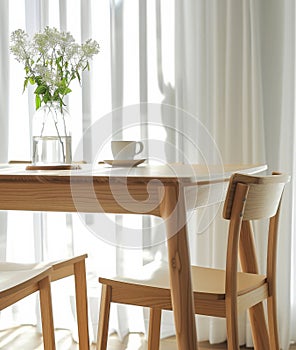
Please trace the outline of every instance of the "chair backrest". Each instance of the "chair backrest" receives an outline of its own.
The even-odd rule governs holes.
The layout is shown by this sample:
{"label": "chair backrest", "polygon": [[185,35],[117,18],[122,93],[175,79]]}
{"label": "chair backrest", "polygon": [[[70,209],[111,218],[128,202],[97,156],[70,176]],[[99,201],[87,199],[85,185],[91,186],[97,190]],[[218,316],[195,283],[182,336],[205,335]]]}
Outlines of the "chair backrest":
{"label": "chair backrest", "polygon": [[269,228],[267,252],[267,277],[270,282],[270,288],[275,289],[277,236],[278,226],[279,211],[283,190],[285,185],[290,179],[289,175],[274,173],[268,176],[255,176],[236,173],[231,177],[225,201],[223,215],[225,219],[230,220],[228,237],[228,241],[226,265],[226,293],[232,297],[236,295],[237,285],[236,275],[238,259],[238,250],[241,266],[244,272],[258,273],[258,266],[251,222],[253,220],[269,218]]}
{"label": "chair backrest", "polygon": [[232,211],[236,188],[238,183],[244,184],[248,186],[248,193],[247,195],[242,218],[244,220],[254,220],[273,217],[276,213],[278,209],[284,187],[291,177],[285,174],[274,173],[268,176],[255,176],[236,173],[231,177],[228,189],[224,206],[223,215],[224,218],[230,220]]}

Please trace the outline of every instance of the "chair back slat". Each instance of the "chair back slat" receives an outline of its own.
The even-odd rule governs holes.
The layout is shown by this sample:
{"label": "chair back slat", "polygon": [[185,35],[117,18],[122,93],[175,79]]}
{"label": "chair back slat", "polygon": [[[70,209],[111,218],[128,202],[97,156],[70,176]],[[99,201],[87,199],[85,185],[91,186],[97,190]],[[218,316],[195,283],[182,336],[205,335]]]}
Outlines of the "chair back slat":
{"label": "chair back slat", "polygon": [[243,216],[243,220],[254,220],[273,217],[276,214],[279,204],[284,187],[284,184],[267,184],[266,185],[258,184],[250,185],[250,186]]}
{"label": "chair back slat", "polygon": [[241,183],[249,185],[249,190],[246,202],[243,216],[243,220],[254,220],[273,217],[276,214],[285,184],[289,181],[289,176],[285,174],[276,174],[268,176],[256,176],[241,174],[235,174],[231,177],[224,206],[223,215],[224,219],[230,219],[236,185],[237,183]]}

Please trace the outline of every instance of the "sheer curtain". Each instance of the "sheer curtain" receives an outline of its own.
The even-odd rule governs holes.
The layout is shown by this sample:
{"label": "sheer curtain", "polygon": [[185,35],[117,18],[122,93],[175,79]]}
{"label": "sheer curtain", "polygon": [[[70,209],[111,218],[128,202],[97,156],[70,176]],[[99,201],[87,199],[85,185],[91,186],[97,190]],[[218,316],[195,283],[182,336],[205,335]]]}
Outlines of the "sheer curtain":
{"label": "sheer curtain", "polygon": [[295,49],[295,1],[286,0],[281,5],[276,1],[263,1],[261,5],[262,55],[262,64],[265,117],[266,143],[267,159],[270,168],[278,169],[290,173],[292,177],[283,205],[281,225],[282,231],[279,241],[278,274],[279,325],[281,342],[283,349],[287,349],[290,341],[296,342],[296,302],[295,298],[296,292],[296,275],[295,264],[296,260],[295,247],[296,232],[295,227],[295,145],[296,130],[295,125]]}
{"label": "sheer curtain", "polygon": [[[195,139],[199,140],[201,129],[207,130],[225,163],[267,162],[271,170],[284,170],[294,174],[294,149],[295,129],[294,124],[295,6],[292,0],[285,0],[280,4],[275,0],[246,1],[228,0],[188,0],[183,2],[167,0],[142,1],[126,0],[0,0],[0,7],[0,71],[2,79],[0,99],[0,161],[5,162],[9,159],[28,159],[30,155],[30,122],[34,111],[32,90],[22,95],[23,69],[11,56],[8,49],[10,32],[20,27],[32,33],[48,24],[71,32],[79,42],[91,37],[99,42],[101,51],[91,64],[91,70],[83,75],[82,87],[75,85],[67,103],[72,116],[74,150],[80,143],[82,134],[101,119],[111,124],[110,138],[144,139],[146,147],[145,157],[160,161],[184,161],[192,151],[185,138],[196,130],[181,115],[188,114],[197,126]],[[95,339],[100,291],[96,275],[102,275],[129,272],[135,267],[160,256],[165,259],[165,245],[153,227],[149,233],[139,237],[138,249],[123,248],[124,229],[130,227],[149,227],[152,223],[146,218],[110,216],[113,226],[108,228],[109,241],[103,240],[93,231],[85,228],[100,227],[100,231],[106,230],[100,215],[1,213],[0,259],[31,261],[43,258],[54,259],[82,252],[88,252],[88,279],[91,331],[91,338]],[[293,251],[295,240],[293,213],[295,193],[293,180],[286,201],[282,223],[286,236],[279,243],[279,271],[286,270],[279,275],[279,313],[281,342],[283,349],[287,349],[290,340],[295,340],[295,279],[295,255]],[[206,222],[197,221],[198,215],[190,220],[189,238],[192,244],[192,263],[222,267],[227,236],[215,236],[215,227],[223,225],[215,207],[213,216],[212,212],[203,213]],[[112,307],[111,327],[122,336],[128,331],[145,331],[142,312],[138,309]],[[212,343],[224,341],[226,336],[224,320],[198,317],[197,322],[199,340],[208,340]],[[25,304],[1,313],[0,326],[4,327],[24,322],[36,322]],[[93,133],[86,133],[78,160],[93,161],[96,156],[100,161],[111,154],[106,146],[99,155],[92,147],[98,137]],[[240,342],[252,345],[247,317],[240,320]],[[173,334],[174,328],[171,314],[167,313],[162,324],[163,336]],[[148,141],[153,138],[167,145],[158,160]],[[138,118],[133,128],[124,126],[124,117],[128,111],[136,111]],[[162,118],[157,126],[149,124],[149,112],[156,107]],[[73,322],[57,312],[56,325],[71,327]],[[71,305],[66,294],[58,301],[67,304],[71,315]],[[199,156],[192,155],[192,161],[201,161]],[[259,247],[263,241],[256,237]]]}
{"label": "sheer curtain", "polygon": [[[224,163],[262,163],[266,162],[265,153],[264,116],[262,96],[262,85],[259,20],[258,16],[259,2],[253,1],[190,1],[182,3],[177,2],[176,17],[176,31],[183,34],[176,37],[176,73],[178,77],[175,88],[177,105],[189,111],[201,120],[214,138],[220,151]],[[226,238],[225,234],[215,235],[216,228],[224,227],[218,213],[213,223],[203,232],[192,237],[195,242],[196,251],[193,257],[194,263],[224,268]],[[223,342],[226,337],[224,320],[198,317],[197,330],[199,340],[208,340],[212,343]],[[240,319],[240,344],[253,345],[246,316]],[[187,125],[182,125],[185,130]]]}
{"label": "sheer curtain", "polygon": [[[1,38],[0,49],[0,54],[2,58],[0,62],[0,75],[3,79],[3,85],[7,88],[1,89],[0,100],[0,139],[2,140],[0,148],[0,162],[6,163],[8,159],[8,120],[3,116],[7,116],[9,112],[8,99],[9,76],[9,72],[7,68],[8,55],[9,35],[7,10],[8,8],[8,1],[2,1],[0,4],[0,32],[3,33],[3,38]],[[6,232],[7,230],[7,214],[2,212],[0,214],[0,258],[5,260],[6,256],[6,252],[7,236]]]}
{"label": "sheer curtain", "polygon": [[[280,4],[276,1],[242,1],[227,0],[223,1],[189,1],[182,3],[176,2],[176,83],[175,88],[176,104],[198,116],[206,126],[215,139],[225,163],[246,162],[246,163],[267,162],[270,170],[278,169],[293,174],[292,181],[285,197],[285,205],[281,227],[281,237],[279,241],[278,310],[281,348],[287,349],[290,341],[295,341],[295,297],[295,248],[294,210],[295,124],[295,5],[293,1],[286,0]],[[214,236],[215,226],[220,225],[218,218],[204,234],[195,236],[196,254],[193,261],[219,267],[223,258],[225,241],[225,237]],[[208,339],[213,343],[225,340],[224,323],[218,319],[207,319],[200,317],[197,321],[199,340]],[[240,321],[240,342],[252,345],[248,320],[243,318]],[[265,237],[255,236],[259,251]],[[264,268],[264,252],[259,258],[260,266]],[[206,246],[208,250],[202,249]]]}

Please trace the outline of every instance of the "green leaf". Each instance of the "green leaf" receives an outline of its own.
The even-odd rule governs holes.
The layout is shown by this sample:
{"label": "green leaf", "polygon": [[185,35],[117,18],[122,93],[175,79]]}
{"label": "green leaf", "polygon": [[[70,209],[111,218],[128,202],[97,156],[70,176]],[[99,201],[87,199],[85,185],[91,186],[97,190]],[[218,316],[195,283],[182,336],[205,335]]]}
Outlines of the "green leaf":
{"label": "green leaf", "polygon": [[29,81],[31,85],[34,85],[36,82],[34,78],[33,77],[29,77]]}
{"label": "green leaf", "polygon": [[70,88],[66,87],[61,87],[56,90],[56,91],[58,94],[65,95],[71,92],[72,90]]}
{"label": "green leaf", "polygon": [[43,100],[45,104],[50,101],[52,100],[51,96],[48,91],[44,94],[43,99]]}
{"label": "green leaf", "polygon": [[37,111],[40,107],[41,105],[41,100],[39,95],[36,95],[35,100],[35,105]]}
{"label": "green leaf", "polygon": [[23,89],[23,93],[27,87],[29,79],[28,77],[26,78],[25,79]]}
{"label": "green leaf", "polygon": [[66,88],[64,91],[64,95],[68,94],[69,93],[73,91],[69,88]]}
{"label": "green leaf", "polygon": [[38,77],[35,77],[35,81],[39,87],[40,84],[41,86],[42,84],[42,80],[40,76],[36,76]]}
{"label": "green leaf", "polygon": [[45,94],[48,89],[46,86],[42,85],[41,85],[37,87],[34,92],[36,94]]}
{"label": "green leaf", "polygon": [[67,84],[67,81],[64,77],[61,81],[61,86],[64,88],[66,88]]}

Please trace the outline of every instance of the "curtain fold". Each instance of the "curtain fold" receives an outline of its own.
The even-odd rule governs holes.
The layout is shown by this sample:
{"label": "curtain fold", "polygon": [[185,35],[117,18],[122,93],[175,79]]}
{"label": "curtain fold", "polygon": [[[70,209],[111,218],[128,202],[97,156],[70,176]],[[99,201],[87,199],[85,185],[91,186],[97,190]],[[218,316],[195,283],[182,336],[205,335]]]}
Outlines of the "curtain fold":
{"label": "curtain fold", "polygon": [[288,185],[284,198],[281,216],[280,230],[278,246],[278,281],[277,285],[278,301],[278,314],[280,342],[283,349],[288,349],[290,341],[296,341],[295,298],[295,283],[296,279],[295,272],[295,234],[296,230],[295,223],[295,165],[295,131],[295,50],[295,1],[285,0],[281,5],[276,1],[262,1],[261,8],[262,62],[263,86],[263,97],[265,112],[265,121],[267,160],[270,168],[291,174],[291,181]]}
{"label": "curtain fold", "polygon": [[[9,105],[9,88],[10,84],[9,77],[9,30],[8,15],[9,11],[8,0],[0,1],[0,32],[3,36],[0,41],[0,73],[3,89],[1,89],[0,100],[0,162],[5,164],[8,160],[8,125]],[[7,214],[4,212],[0,212],[0,259],[5,261],[6,257],[7,237]]]}
{"label": "curtain fold", "polygon": [[5,0],[0,2],[0,30],[3,35],[0,42],[0,56],[1,54],[0,69],[1,83],[3,87],[1,90],[0,99],[0,115],[2,116],[0,119],[0,138],[1,142],[0,153],[0,162],[8,162],[8,122],[7,117],[9,114],[9,88],[10,84],[9,77],[9,28],[8,15],[9,11],[8,0]]}
{"label": "curtain fold", "polygon": [[[87,129],[91,126],[92,122],[92,97],[91,90],[92,86],[91,82],[91,78],[87,71],[83,71],[82,74],[82,83],[83,87],[82,92],[82,123],[83,125],[82,130],[83,135]],[[90,0],[81,0],[80,6],[81,8],[81,41],[83,42],[88,39],[92,37],[92,17],[91,15],[92,9]],[[91,145],[93,140],[84,138],[83,145],[83,160],[87,162],[91,162],[94,157]]]}
{"label": "curtain fold", "polygon": [[[295,220],[295,175],[296,165],[295,158],[296,136],[295,109],[295,62],[296,58],[295,51],[295,1],[287,0],[282,5],[274,1],[263,1],[261,5],[262,23],[262,46],[263,59],[262,63],[264,80],[264,104],[266,111],[265,116],[266,138],[268,164],[273,169],[291,174],[291,181],[288,185],[284,198],[281,216],[278,257],[278,282],[277,286],[278,302],[278,315],[281,347],[288,350],[290,341],[296,341],[296,324],[295,315],[296,311],[295,300],[295,283],[296,279],[295,270],[295,235],[296,231]],[[266,9],[272,9],[267,16]],[[271,46],[270,38],[274,38]]]}
{"label": "curtain fold", "polygon": [[[295,327],[296,329],[295,316],[296,309],[295,304],[295,283],[296,279],[295,272],[295,239],[296,235],[295,208],[296,190],[295,192],[296,170],[295,151],[296,147],[295,96],[295,64],[296,60],[295,49],[296,28],[295,23],[295,1],[287,0],[284,5],[283,34],[283,68],[282,77],[281,112],[280,117],[281,123],[279,131],[274,130],[275,135],[279,137],[279,150],[276,164],[280,170],[291,174],[291,181],[284,202],[282,213],[282,219],[281,223],[282,233],[279,240],[278,269],[279,275],[277,292],[278,300],[280,338],[283,350],[289,349],[289,344],[291,340],[296,340]],[[285,274],[280,272],[285,270]],[[284,284],[285,288],[281,288]]]}

